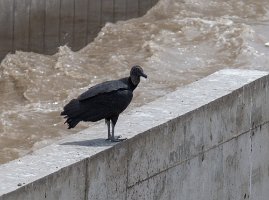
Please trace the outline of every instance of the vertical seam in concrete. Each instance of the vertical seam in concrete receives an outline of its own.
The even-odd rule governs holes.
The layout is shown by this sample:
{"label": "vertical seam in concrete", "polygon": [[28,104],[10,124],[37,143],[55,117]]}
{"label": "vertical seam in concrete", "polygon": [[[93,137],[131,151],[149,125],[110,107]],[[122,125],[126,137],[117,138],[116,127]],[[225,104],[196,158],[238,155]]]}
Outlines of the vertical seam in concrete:
{"label": "vertical seam in concrete", "polygon": [[128,4],[128,0],[125,0],[125,4],[124,17],[125,21],[127,18],[127,10]]}
{"label": "vertical seam in concrete", "polygon": [[62,24],[61,17],[62,1],[63,0],[60,0],[59,5],[59,20],[58,35],[58,42],[60,46],[61,44],[61,28]]}
{"label": "vertical seam in concrete", "polygon": [[27,43],[28,41],[27,51],[30,51],[31,47],[31,16],[32,12],[31,11],[32,9],[31,8],[32,4],[32,0],[29,1],[28,14],[29,12],[28,19],[28,39]]}
{"label": "vertical seam in concrete", "polygon": [[140,16],[141,12],[141,4],[140,0],[138,0],[137,4],[138,2],[138,7],[137,5],[138,8],[137,13],[137,17]]}
{"label": "vertical seam in concrete", "polygon": [[249,196],[251,199],[252,187],[252,132],[250,132],[250,152],[249,159],[250,163],[249,170],[250,168],[249,175]]}
{"label": "vertical seam in concrete", "polygon": [[[249,176],[249,196],[251,199],[252,187],[252,166],[253,168],[252,163],[252,131],[250,131],[250,153],[249,157],[250,161],[250,165],[249,169],[250,167]],[[253,104],[253,100],[251,96],[250,103],[251,107],[250,110],[251,108],[250,113],[250,119],[251,127],[254,128],[253,126],[252,119],[252,114]]]}
{"label": "vertical seam in concrete", "polygon": [[72,26],[72,38],[70,46],[71,49],[75,43],[75,25],[76,19],[75,21],[76,9],[76,2],[77,1],[73,0],[73,11]]}
{"label": "vertical seam in concrete", "polygon": [[12,47],[12,52],[15,52],[14,46],[15,44],[14,45],[15,35],[15,0],[13,0],[12,5],[12,13],[13,11],[12,19],[13,17],[12,22],[12,46],[11,49]]}
{"label": "vertical seam in concrete", "polygon": [[89,36],[89,8],[90,10],[89,5],[90,5],[89,1],[91,0],[87,0],[87,9],[86,24],[86,31],[85,44],[83,45],[87,45],[88,44]]}
{"label": "vertical seam in concrete", "polygon": [[85,161],[85,185],[84,183],[85,187],[84,193],[85,191],[84,196],[84,200],[88,200],[88,196],[89,186],[88,180],[89,180],[88,166],[89,158],[86,158]]}
{"label": "vertical seam in concrete", "polygon": [[103,0],[100,0],[100,10],[99,23],[99,28],[101,29],[103,26],[103,21],[102,23],[103,17],[102,18],[103,12]]}
{"label": "vertical seam in concrete", "polygon": [[127,172],[125,173],[127,174],[126,177],[126,183],[125,196],[125,200],[127,200],[128,194],[128,186],[129,172],[129,157],[128,157],[130,154],[129,155],[130,149],[129,150],[130,146],[129,143],[128,141],[127,146],[127,161],[126,166],[127,164],[126,168]]}
{"label": "vertical seam in concrete", "polygon": [[112,20],[114,24],[115,22],[115,0],[113,0],[112,4],[113,2],[112,9],[113,9],[112,14]]}
{"label": "vertical seam in concrete", "polygon": [[47,12],[46,14],[47,9],[46,8],[47,6],[45,5],[47,5],[45,0],[44,5],[44,18],[43,33],[43,52],[45,52],[45,39],[46,25],[46,20]]}

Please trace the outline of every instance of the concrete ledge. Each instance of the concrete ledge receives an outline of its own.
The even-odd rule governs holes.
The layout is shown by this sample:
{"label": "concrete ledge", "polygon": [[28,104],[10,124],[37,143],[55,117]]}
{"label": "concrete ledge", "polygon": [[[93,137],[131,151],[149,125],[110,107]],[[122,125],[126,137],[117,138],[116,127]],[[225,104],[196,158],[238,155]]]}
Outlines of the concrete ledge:
{"label": "concrete ledge", "polygon": [[104,124],[98,124],[92,128],[71,136],[22,158],[0,166],[0,200],[25,199],[131,199],[192,199],[267,199],[269,195],[268,189],[269,185],[269,161],[267,153],[269,152],[269,124],[269,110],[268,99],[269,77],[267,72],[244,70],[222,70],[180,89],[151,103],[126,113],[121,116],[116,128],[117,133],[129,138],[127,141],[115,145],[105,141],[106,133],[106,128]]}

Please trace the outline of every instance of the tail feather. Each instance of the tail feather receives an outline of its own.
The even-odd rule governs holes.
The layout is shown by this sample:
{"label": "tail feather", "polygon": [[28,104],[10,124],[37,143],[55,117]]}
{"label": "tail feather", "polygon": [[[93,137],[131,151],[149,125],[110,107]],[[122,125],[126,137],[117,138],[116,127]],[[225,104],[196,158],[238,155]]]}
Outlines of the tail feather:
{"label": "tail feather", "polygon": [[80,102],[76,99],[72,99],[68,104],[64,106],[64,111],[60,113],[62,114],[60,115],[65,115],[74,117],[75,116],[79,114],[80,110]]}
{"label": "tail feather", "polygon": [[64,107],[64,111],[60,113],[62,114],[60,115],[66,115],[63,117],[68,119],[64,122],[68,124],[68,129],[74,128],[81,120],[80,117],[81,114],[80,103],[77,99],[73,99]]}
{"label": "tail feather", "polygon": [[74,128],[81,120],[80,119],[68,118],[66,118],[68,119],[64,122],[68,124],[68,129]]}

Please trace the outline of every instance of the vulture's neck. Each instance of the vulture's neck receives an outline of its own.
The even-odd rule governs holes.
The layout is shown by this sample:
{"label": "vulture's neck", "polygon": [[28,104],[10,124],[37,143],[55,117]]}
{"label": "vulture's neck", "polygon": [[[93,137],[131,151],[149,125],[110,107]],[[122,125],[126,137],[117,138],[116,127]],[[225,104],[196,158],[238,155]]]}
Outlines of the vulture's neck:
{"label": "vulture's neck", "polygon": [[140,77],[134,77],[130,76],[128,80],[130,88],[132,91],[136,88],[140,81]]}

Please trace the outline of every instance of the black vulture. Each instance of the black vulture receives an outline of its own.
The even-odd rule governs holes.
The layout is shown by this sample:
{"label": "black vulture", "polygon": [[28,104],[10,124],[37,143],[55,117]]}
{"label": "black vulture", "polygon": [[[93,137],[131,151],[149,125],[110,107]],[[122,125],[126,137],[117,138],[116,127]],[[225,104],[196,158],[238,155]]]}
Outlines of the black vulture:
{"label": "black vulture", "polygon": [[[95,122],[104,119],[107,125],[108,129],[108,140],[115,142],[125,140],[114,136],[114,128],[118,119],[120,113],[123,112],[130,103],[132,99],[134,90],[140,82],[140,77],[148,78],[140,66],[133,66],[130,72],[130,76],[117,80],[107,81],[96,85],[90,88],[85,92],[80,95],[76,99],[72,99],[68,104],[64,106],[64,111],[60,113],[68,119],[64,122],[68,124],[68,129],[73,128],[81,121],[88,121]],[[110,120],[112,123],[112,135],[110,132]]]}

